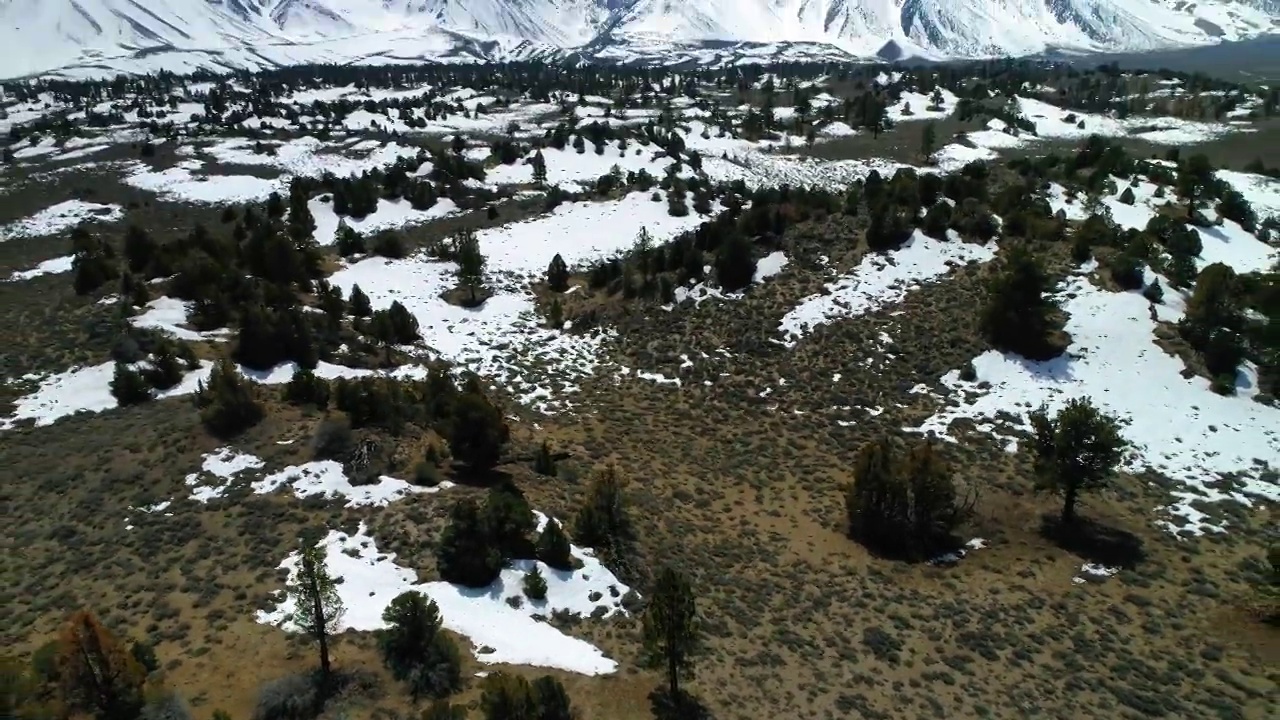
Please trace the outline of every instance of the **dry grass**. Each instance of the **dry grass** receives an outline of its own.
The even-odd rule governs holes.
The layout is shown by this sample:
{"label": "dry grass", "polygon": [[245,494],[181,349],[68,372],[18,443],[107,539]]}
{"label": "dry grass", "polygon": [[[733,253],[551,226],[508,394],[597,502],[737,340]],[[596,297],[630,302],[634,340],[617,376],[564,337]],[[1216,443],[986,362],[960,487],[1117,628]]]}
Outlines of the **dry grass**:
{"label": "dry grass", "polygon": [[[1085,498],[1082,514],[1141,543],[1142,560],[1102,584],[1073,584],[1083,558],[1044,537],[1040,521],[1056,501],[1032,492],[1028,462],[977,433],[942,448],[960,480],[982,494],[968,533],[991,543],[953,568],[906,566],[872,558],[842,534],[842,495],[857,446],[881,433],[900,431],[933,411],[927,395],[909,393],[982,352],[975,316],[990,268],[968,267],[908,295],[902,304],[822,328],[791,351],[769,341],[785,311],[822,287],[821,254],[840,272],[858,263],[857,225],[836,217],[787,232],[788,269],[741,300],[674,312],[582,294],[566,304],[566,317],[596,307],[620,331],[613,362],[682,379],[680,388],[606,374],[584,383],[575,415],[526,418],[514,428],[516,451],[530,450],[544,439],[573,454],[557,479],[537,477],[525,466],[507,468],[537,508],[567,518],[585,493],[585,477],[612,462],[626,479],[645,559],[679,565],[695,580],[710,645],[692,687],[718,718],[971,717],[1275,717],[1280,638],[1244,613],[1269,517],[1228,507],[1237,533],[1182,542],[1153,527],[1152,510],[1168,498],[1157,478],[1124,477],[1111,492]],[[7,615],[0,641],[23,652],[41,644],[71,610],[88,605],[118,630],[154,640],[168,680],[191,700],[200,719],[220,707],[247,718],[261,682],[309,668],[314,659],[307,644],[251,620],[283,583],[276,566],[301,538],[367,520],[380,548],[427,580],[435,578],[433,545],[452,501],[473,487],[407,499],[382,511],[238,491],[205,506],[187,500],[183,479],[217,443],[203,434],[190,401],[179,399],[6,432],[0,445],[8,561],[0,572]],[[0,287],[1,371],[7,377],[105,359],[110,342],[88,331],[107,310],[74,296],[65,275]],[[563,677],[585,720],[649,718],[648,692],[661,678],[637,669],[638,621],[575,623],[570,632],[596,643],[622,665],[610,678]],[[206,211],[147,200],[121,185],[74,173],[29,183],[6,197],[1,220],[71,197],[120,203],[155,233],[184,231]],[[269,469],[308,459],[308,437],[319,416],[274,403],[268,419],[234,444],[267,459]],[[370,635],[351,634],[335,647],[339,667],[373,672],[372,690],[344,700],[355,717],[376,717],[409,711],[405,694],[379,667]],[[0,242],[0,273],[53,256],[44,239]],[[491,220],[474,213],[405,232],[415,246]],[[514,200],[502,208],[499,222],[539,211]],[[172,497],[171,517],[131,510]],[[919,125],[908,124],[900,151],[913,153]],[[1047,259],[1061,262],[1065,248],[1041,248]],[[18,391],[3,385],[0,403]],[[476,700],[475,682],[461,700]]]}

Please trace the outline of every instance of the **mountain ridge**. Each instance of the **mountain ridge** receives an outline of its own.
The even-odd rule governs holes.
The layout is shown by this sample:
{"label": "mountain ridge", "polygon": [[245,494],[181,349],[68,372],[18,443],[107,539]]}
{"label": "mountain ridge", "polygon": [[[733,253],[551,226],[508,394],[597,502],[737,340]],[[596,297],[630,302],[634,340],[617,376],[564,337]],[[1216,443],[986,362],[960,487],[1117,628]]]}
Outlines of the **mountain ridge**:
{"label": "mountain ridge", "polygon": [[146,0],[6,0],[0,7],[0,39],[10,51],[0,69],[0,79],[52,73],[76,76],[205,69],[247,69],[318,62],[354,63],[467,62],[569,57],[586,61],[634,63],[717,63],[772,59],[863,60],[877,58],[963,59],[1034,54],[1053,48],[1087,51],[1136,51],[1208,44],[1280,32],[1280,0],[918,0]]}

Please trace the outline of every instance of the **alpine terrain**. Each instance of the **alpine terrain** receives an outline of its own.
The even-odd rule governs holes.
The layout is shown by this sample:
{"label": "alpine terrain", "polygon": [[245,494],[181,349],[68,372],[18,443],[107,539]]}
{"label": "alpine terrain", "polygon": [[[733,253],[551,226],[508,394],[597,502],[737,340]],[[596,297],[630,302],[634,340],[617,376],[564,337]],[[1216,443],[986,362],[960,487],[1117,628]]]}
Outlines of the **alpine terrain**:
{"label": "alpine terrain", "polygon": [[568,58],[619,63],[712,64],[767,61],[926,58],[968,58],[1033,54],[1048,50],[1142,50],[1236,40],[1274,32],[1280,25],[1278,0],[896,0],[146,0],[3,0],[0,4],[0,38],[6,50],[0,77],[12,78],[58,71],[75,76],[239,68],[259,69],[309,63],[401,64],[426,60],[459,61]]}

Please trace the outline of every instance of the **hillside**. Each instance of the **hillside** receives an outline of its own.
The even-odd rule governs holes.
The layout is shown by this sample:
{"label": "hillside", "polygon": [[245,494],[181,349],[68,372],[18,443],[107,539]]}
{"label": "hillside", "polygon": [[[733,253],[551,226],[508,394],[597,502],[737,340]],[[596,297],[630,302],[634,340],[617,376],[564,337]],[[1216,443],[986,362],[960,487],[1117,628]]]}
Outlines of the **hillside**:
{"label": "hillside", "polygon": [[[1280,290],[1280,91],[1189,74],[999,62],[933,67],[782,65],[687,73],[530,64],[301,67],[215,79],[169,76],[8,84],[0,118],[0,438],[10,560],[0,572],[10,620],[0,632],[6,712],[22,720],[78,714],[118,718],[455,718],[578,717],[582,720],[712,717],[1272,717],[1278,682],[1276,504],[1280,499]],[[672,644],[699,651],[678,659],[674,694],[664,652]],[[88,692],[105,666],[113,693]],[[323,634],[307,617],[318,598]]]}

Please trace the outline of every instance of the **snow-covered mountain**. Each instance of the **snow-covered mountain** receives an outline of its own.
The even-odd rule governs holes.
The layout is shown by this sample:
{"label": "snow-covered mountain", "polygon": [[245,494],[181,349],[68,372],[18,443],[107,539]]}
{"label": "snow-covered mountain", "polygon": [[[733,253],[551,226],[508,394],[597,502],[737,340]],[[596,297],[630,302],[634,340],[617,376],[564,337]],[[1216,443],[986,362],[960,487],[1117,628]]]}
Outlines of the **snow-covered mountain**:
{"label": "snow-covered mountain", "polygon": [[1140,50],[1239,39],[1280,31],[1280,0],[846,0],[0,0],[0,42],[5,43],[0,78],[54,72],[85,75],[205,68],[267,67],[310,62],[400,63],[426,60],[465,61],[567,56],[611,62],[727,62],[772,58],[971,57],[1032,54],[1053,48],[1073,50]]}

